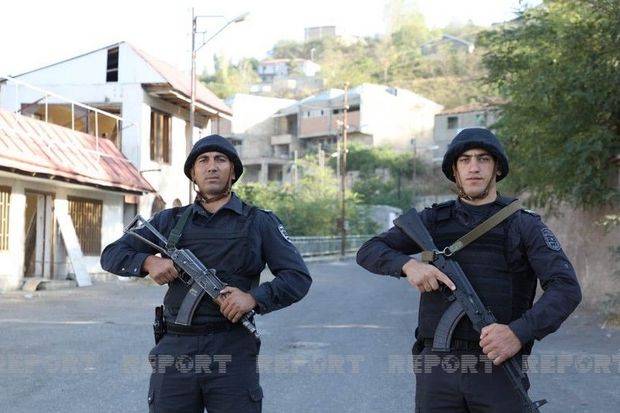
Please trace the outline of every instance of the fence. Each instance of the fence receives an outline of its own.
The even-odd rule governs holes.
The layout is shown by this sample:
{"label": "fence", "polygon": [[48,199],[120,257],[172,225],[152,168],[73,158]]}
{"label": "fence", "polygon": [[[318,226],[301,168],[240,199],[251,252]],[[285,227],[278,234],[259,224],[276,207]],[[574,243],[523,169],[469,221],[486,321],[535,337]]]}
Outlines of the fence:
{"label": "fence", "polygon": [[[297,248],[302,256],[306,257],[341,254],[341,236],[299,236],[297,237],[291,237],[291,240]],[[348,253],[355,253],[365,241],[372,237],[372,235],[350,235],[346,237],[346,246],[345,251]]]}

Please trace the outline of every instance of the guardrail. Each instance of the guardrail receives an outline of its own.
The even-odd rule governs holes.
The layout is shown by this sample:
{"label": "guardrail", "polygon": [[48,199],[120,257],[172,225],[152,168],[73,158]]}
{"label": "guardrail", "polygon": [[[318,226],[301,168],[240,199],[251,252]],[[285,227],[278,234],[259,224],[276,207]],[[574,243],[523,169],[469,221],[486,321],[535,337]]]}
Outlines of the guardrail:
{"label": "guardrail", "polygon": [[[298,236],[296,237],[290,237],[291,240],[297,248],[303,257],[308,257],[340,254],[341,250],[341,236]],[[345,251],[349,253],[353,253],[357,251],[362,244],[374,235],[350,235],[346,237],[346,246]]]}

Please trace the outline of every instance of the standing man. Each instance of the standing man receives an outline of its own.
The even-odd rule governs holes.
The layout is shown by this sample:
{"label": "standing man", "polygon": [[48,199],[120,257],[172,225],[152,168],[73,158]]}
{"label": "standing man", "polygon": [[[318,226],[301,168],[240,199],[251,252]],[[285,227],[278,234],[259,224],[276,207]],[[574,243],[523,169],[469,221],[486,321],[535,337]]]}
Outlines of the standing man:
{"label": "standing man", "polygon": [[[259,382],[257,363],[260,342],[237,321],[252,309],[261,315],[288,306],[306,296],[311,283],[308,270],[295,246],[291,243],[282,224],[274,214],[246,205],[230,189],[243,172],[243,166],[234,146],[221,136],[211,135],[196,142],[184,165],[185,175],[194,183],[197,196],[194,203],[183,207],[167,209],[155,215],[150,222],[159,232],[170,239],[171,232],[181,236],[176,247],[188,249],[209,268],[214,268],[219,278],[228,285],[221,293],[224,298],[219,307],[207,295],[194,311],[190,327],[174,323],[189,287],[179,279],[177,270],[169,258],[156,256],[156,251],[141,241],[126,235],[106,247],[101,256],[101,264],[104,269],[121,276],[149,276],[159,285],[169,284],[164,300],[164,314],[167,331],[150,353],[149,358],[153,367],[148,397],[150,412],[203,412],[205,406],[209,413],[255,413],[261,411],[263,394]],[[259,285],[259,277],[266,263],[276,279]],[[155,242],[155,237],[142,228],[139,234]]]}
{"label": "standing man", "polygon": [[[358,264],[375,273],[407,278],[408,282],[421,292],[416,340],[412,352],[424,367],[416,370],[416,412],[521,412],[521,402],[506,375],[498,366],[508,359],[530,353],[535,339],[540,340],[557,329],[579,304],[581,293],[574,270],[554,235],[535,213],[521,209],[461,249],[452,256],[460,265],[482,301],[497,318],[497,323],[484,327],[479,335],[466,315],[459,321],[452,336],[450,350],[447,354],[432,351],[433,339],[439,320],[450,304],[439,290],[441,283],[454,290],[453,282],[435,267],[409,257],[422,251],[398,226],[372,238],[361,247],[357,255]],[[508,175],[509,165],[504,150],[495,135],[487,129],[469,128],[460,132],[451,142],[443,159],[442,170],[446,177],[456,183],[459,198],[424,209],[420,215],[439,250],[449,246],[516,199],[499,196],[495,183]],[[473,356],[476,361],[475,369],[446,368]],[[538,280],[544,292],[533,305]],[[428,368],[431,358],[450,362]]]}

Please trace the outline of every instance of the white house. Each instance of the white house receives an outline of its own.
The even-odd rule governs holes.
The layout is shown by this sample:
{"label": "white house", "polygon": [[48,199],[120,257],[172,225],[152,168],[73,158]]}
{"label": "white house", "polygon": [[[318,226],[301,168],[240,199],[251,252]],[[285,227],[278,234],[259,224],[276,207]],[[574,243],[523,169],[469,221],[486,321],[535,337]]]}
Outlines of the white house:
{"label": "white house", "polygon": [[[290,134],[280,133],[277,129],[275,114],[281,109],[294,104],[296,100],[266,97],[238,93],[225,101],[233,109],[233,115],[229,131],[224,131],[222,135],[231,139],[236,146],[244,165],[243,182],[259,182],[265,184],[270,181],[282,182],[288,180],[294,152],[297,148]],[[222,121],[223,125],[228,121]]]}
{"label": "white house", "polygon": [[18,75],[16,79],[117,115],[122,118],[124,122],[107,121],[53,97],[46,98],[43,93],[20,87],[13,83],[0,83],[0,108],[38,118],[112,140],[122,152],[141,172],[155,191],[139,198],[139,213],[148,217],[151,213],[173,205],[188,203],[193,197],[189,183],[183,174],[183,165],[188,148],[197,137],[212,132],[218,132],[221,118],[231,118],[231,108],[198,82],[196,93],[196,128],[193,132],[189,130],[190,78],[177,69],[151,56],[126,42],[121,42]]}
{"label": "white house", "polygon": [[78,285],[89,285],[91,275],[103,272],[98,262],[102,247],[119,237],[125,223],[136,214],[135,201],[143,193],[154,193],[153,189],[130,161],[125,158],[112,141],[0,109],[0,226],[0,292],[19,288],[23,282],[75,279]]}
{"label": "white house", "polygon": [[[429,147],[433,145],[433,128],[435,115],[442,110],[443,106],[409,90],[375,84],[364,83],[349,90],[347,96],[348,111],[347,116],[349,142],[357,142],[370,146],[389,146],[400,151],[409,151]],[[293,132],[294,140],[299,140],[299,146],[302,151],[319,145],[323,147],[334,146],[342,130],[344,99],[344,91],[339,89],[330,89],[302,100],[278,112],[276,116],[281,118],[282,125],[289,125],[286,129]],[[420,152],[423,157],[427,154]]]}

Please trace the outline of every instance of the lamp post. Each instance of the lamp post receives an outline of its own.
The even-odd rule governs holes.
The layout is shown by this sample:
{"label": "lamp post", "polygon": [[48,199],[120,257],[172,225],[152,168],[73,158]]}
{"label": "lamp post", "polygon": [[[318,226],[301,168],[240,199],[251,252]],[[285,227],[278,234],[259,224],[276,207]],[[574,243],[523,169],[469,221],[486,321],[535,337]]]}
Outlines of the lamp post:
{"label": "lamp post", "polygon": [[[197,32],[197,23],[199,18],[221,18],[226,16],[218,15],[194,15],[194,8],[192,8],[192,34],[191,47],[191,73],[190,86],[191,90],[189,116],[190,130],[186,140],[186,156],[190,153],[193,143],[195,123],[196,80],[196,53],[204,46],[229,26],[232,24],[241,22],[245,20],[249,13],[247,12],[240,15],[228,21],[218,30],[212,35],[205,39],[204,38],[207,33],[206,31]],[[203,34],[203,40],[197,47],[196,43],[196,35],[199,33]],[[189,188],[189,202],[191,202],[193,187],[190,181]]]}

